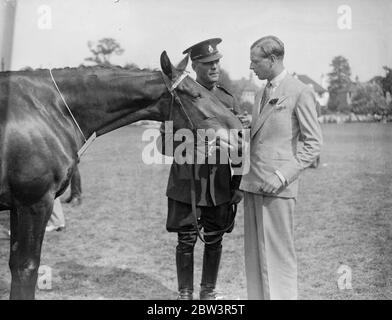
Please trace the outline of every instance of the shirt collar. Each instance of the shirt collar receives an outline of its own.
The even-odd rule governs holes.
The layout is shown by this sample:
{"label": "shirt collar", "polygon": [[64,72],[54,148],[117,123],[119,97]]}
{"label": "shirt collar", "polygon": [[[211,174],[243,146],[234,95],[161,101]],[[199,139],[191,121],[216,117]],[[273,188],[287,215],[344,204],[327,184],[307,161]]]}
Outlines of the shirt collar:
{"label": "shirt collar", "polygon": [[286,76],[288,72],[285,68],[281,73],[271,80],[270,82],[273,88],[274,88],[278,87]]}

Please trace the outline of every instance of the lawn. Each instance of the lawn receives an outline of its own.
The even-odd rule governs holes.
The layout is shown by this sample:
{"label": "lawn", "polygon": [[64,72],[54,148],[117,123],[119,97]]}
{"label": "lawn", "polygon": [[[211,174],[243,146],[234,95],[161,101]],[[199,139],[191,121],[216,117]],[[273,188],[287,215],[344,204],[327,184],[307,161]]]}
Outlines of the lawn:
{"label": "lawn", "polygon": [[[144,128],[131,126],[101,137],[91,146],[83,157],[80,165],[83,187],[83,204],[75,209],[64,205],[67,223],[66,231],[46,234],[43,246],[41,264],[52,268],[52,290],[37,290],[37,299],[172,299],[176,297],[177,285],[175,263],[176,234],[165,232],[166,204],[165,189],[170,165],[147,165],[142,162],[141,151],[146,144],[141,138]],[[297,203],[295,227],[297,252],[299,268],[299,299],[392,299],[392,221],[391,217],[392,197],[392,124],[354,124],[342,125],[328,124],[323,126],[324,144],[319,169],[307,169],[301,177],[300,192]],[[225,236],[223,255],[217,289],[225,299],[246,299],[243,245],[243,208],[240,204],[234,232]],[[10,274],[8,266],[9,241],[0,238],[0,299],[9,299]],[[338,288],[339,268],[343,264],[352,270],[352,290],[342,290]],[[195,254],[195,286],[197,294],[201,275],[202,245],[198,241]],[[0,215],[0,224],[8,228],[8,212]]]}

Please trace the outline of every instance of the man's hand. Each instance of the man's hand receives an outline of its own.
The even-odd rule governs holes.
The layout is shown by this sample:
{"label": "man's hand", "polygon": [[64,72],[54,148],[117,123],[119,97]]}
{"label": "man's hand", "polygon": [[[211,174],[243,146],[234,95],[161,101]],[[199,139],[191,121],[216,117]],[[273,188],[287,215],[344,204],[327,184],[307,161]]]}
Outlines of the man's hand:
{"label": "man's hand", "polygon": [[237,115],[237,116],[241,122],[244,128],[246,129],[250,128],[251,122],[251,116],[246,113],[241,114]]}
{"label": "man's hand", "polygon": [[272,194],[277,193],[278,190],[283,186],[282,182],[276,174],[271,174],[267,179],[262,181],[261,186],[263,192]]}
{"label": "man's hand", "polygon": [[230,204],[237,204],[242,200],[243,196],[243,191],[237,189],[237,190],[234,191],[232,198],[230,202]]}

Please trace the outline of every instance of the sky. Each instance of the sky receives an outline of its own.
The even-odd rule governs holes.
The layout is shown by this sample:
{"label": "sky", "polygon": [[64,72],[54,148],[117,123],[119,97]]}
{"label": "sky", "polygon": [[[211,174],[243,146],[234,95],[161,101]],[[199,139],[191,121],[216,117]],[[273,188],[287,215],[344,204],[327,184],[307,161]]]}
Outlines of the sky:
{"label": "sky", "polygon": [[[331,71],[330,63],[335,56],[342,55],[348,59],[351,67],[353,80],[357,75],[362,82],[376,75],[384,75],[383,65],[392,66],[392,0],[386,0],[252,0],[49,0],[18,0],[13,40],[11,69],[16,70],[28,66],[35,68],[78,66],[90,55],[87,42],[107,37],[115,38],[125,50],[122,55],[113,57],[112,63],[123,65],[130,62],[136,63],[139,67],[159,68],[159,56],[165,49],[174,64],[181,60],[183,49],[208,38],[219,37],[223,39],[218,48],[223,55],[221,63],[233,80],[249,76],[249,46],[263,35],[277,35],[285,44],[285,65],[288,71],[308,75],[320,84],[322,75]],[[6,29],[0,22],[0,38]]]}

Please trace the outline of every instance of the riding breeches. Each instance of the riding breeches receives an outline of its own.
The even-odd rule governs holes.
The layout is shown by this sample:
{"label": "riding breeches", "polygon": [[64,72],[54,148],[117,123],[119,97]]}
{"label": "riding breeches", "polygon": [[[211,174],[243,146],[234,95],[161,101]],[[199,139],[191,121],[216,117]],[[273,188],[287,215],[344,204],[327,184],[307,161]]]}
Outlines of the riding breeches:
{"label": "riding breeches", "polygon": [[[198,206],[199,210],[198,211],[197,221],[200,229],[202,228],[204,232],[208,232],[224,230],[226,228],[230,225],[233,219],[230,209],[231,209],[228,202],[215,206]],[[195,231],[195,219],[191,204],[181,202],[168,198],[168,213],[166,227],[169,232],[190,232]]]}

